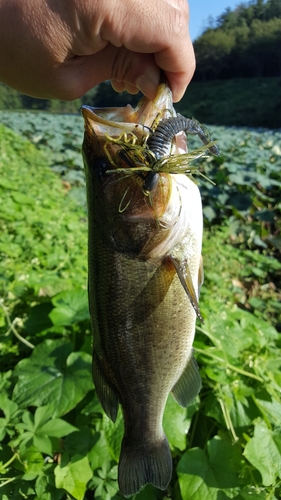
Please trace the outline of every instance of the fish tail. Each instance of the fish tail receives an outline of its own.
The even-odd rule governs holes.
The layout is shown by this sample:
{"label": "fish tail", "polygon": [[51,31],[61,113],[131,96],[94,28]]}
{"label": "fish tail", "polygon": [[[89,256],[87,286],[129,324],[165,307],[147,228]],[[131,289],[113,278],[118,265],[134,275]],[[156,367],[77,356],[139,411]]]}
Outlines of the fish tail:
{"label": "fish tail", "polygon": [[139,442],[135,442],[127,437],[123,439],[118,470],[118,480],[120,492],[126,497],[136,494],[142,487],[149,483],[162,490],[166,489],[171,479],[172,473],[172,458],[168,442],[165,435],[162,440],[155,443]]}

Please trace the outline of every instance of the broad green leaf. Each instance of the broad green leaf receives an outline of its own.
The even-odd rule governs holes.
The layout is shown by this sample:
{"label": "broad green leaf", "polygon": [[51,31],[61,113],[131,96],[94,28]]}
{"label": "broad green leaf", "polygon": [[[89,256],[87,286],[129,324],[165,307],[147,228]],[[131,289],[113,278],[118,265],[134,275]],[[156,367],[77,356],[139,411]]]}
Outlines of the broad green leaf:
{"label": "broad green leaf", "polygon": [[54,479],[53,474],[46,475],[42,473],[36,478],[35,490],[37,495],[36,500],[61,500],[65,495],[65,491],[62,489],[58,489],[55,487],[55,483]]}
{"label": "broad green leaf", "polygon": [[56,487],[58,488],[62,488],[72,495],[76,500],[83,500],[87,487],[87,483],[91,478],[93,474],[92,470],[90,467],[89,462],[87,456],[83,457],[77,455],[73,456],[71,462],[65,465],[57,465],[54,471]]}
{"label": "broad green leaf", "polygon": [[19,377],[14,390],[13,397],[14,400],[20,407],[48,405],[53,409],[53,416],[58,417],[70,411],[86,394],[93,387],[91,373],[91,356],[83,352],[71,352],[73,346],[65,340],[45,340],[34,349],[30,357],[19,362],[15,370],[15,375]]}
{"label": "broad green leaf", "polygon": [[89,461],[92,469],[95,470],[101,468],[103,463],[108,461],[112,458],[111,455],[105,435],[104,431],[101,431],[98,435],[98,439],[88,454]]}
{"label": "broad green leaf", "polygon": [[95,443],[97,443],[99,437],[99,433],[95,431],[88,427],[81,427],[65,437],[64,442],[64,450],[71,456],[77,454],[86,455],[91,449]]}
{"label": "broad green leaf", "polygon": [[41,453],[37,450],[35,446],[31,446],[22,454],[21,454],[20,458],[25,467],[25,473],[23,477],[26,480],[31,480],[37,477],[40,472],[41,471],[44,464],[44,459]]}
{"label": "broad green leaf", "polygon": [[269,420],[273,425],[277,423],[279,424],[279,420],[281,413],[281,401],[278,401],[275,397],[270,400],[265,400],[257,397],[256,399],[255,397],[255,402],[257,406],[260,410]]}
{"label": "broad green leaf", "polygon": [[108,448],[112,458],[118,463],[120,453],[121,445],[122,440],[124,432],[124,424],[122,415],[120,410],[117,416],[116,422],[114,424],[105,414],[103,420],[103,428],[107,442]]}
{"label": "broad green leaf", "polygon": [[0,408],[3,415],[4,413],[4,418],[0,418],[0,441],[5,438],[6,433],[12,437],[16,434],[16,426],[19,421],[22,414],[22,410],[19,410],[17,404],[9,399],[7,395],[4,393],[0,395]]}
{"label": "broad green leaf", "polygon": [[36,430],[43,427],[41,426],[51,418],[53,414],[53,410],[51,406],[45,405],[47,406],[42,406],[37,408],[34,415],[34,429]]}
{"label": "broad green leaf", "polygon": [[62,419],[58,418],[55,418],[50,420],[43,425],[39,429],[41,434],[45,434],[51,437],[62,437],[67,435],[77,430],[76,427],[73,426],[67,422]]}
{"label": "broad green leaf", "polygon": [[210,500],[217,500],[219,494],[225,493],[225,498],[234,498],[237,494],[240,483],[239,478],[239,472],[241,468],[241,463],[242,457],[235,446],[223,441],[219,437],[214,437],[208,444],[206,454],[201,448],[194,448],[185,452],[178,463],[177,470],[182,498],[197,500],[207,499]]}
{"label": "broad green leaf", "polygon": [[186,435],[189,429],[191,422],[192,416],[196,410],[196,405],[194,404],[187,409],[179,406],[175,401],[171,395],[169,395],[166,405],[164,415],[163,421],[163,425],[164,431],[168,439],[171,449],[173,450],[177,448],[180,450],[184,450],[186,447]]}
{"label": "broad green leaf", "polygon": [[267,427],[266,423],[259,419],[255,425],[254,436],[246,445],[244,452],[246,459],[261,473],[263,485],[268,486],[274,484],[277,476],[281,477],[281,437],[280,432],[273,431]]}
{"label": "broad green leaf", "polygon": [[79,289],[77,290],[68,290],[57,295],[52,299],[52,301],[55,307],[49,315],[54,325],[70,325],[76,322],[84,320],[89,318],[88,299],[88,294],[86,290]]}
{"label": "broad green leaf", "polygon": [[25,328],[31,335],[35,335],[39,332],[41,332],[53,326],[53,324],[49,317],[49,313],[52,311],[53,307],[51,302],[45,302],[32,307],[27,319],[24,324]]}
{"label": "broad green leaf", "polygon": [[47,435],[42,435],[38,433],[34,435],[33,434],[32,442],[35,448],[42,453],[52,456],[52,455],[56,450],[53,449],[52,441],[50,439]]}
{"label": "broad green leaf", "polygon": [[160,500],[168,500],[169,497],[164,496],[164,499],[163,498],[163,493],[158,489],[149,484],[150,485],[145,486],[138,494],[133,496],[131,500]]}

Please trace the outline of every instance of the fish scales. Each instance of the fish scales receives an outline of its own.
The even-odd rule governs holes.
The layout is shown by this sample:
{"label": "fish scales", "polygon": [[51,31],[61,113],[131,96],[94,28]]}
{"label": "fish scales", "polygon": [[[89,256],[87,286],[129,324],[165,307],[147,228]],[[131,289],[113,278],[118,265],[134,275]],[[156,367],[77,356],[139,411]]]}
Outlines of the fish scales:
{"label": "fish scales", "polygon": [[[83,146],[87,191],[89,228],[89,303],[94,338],[93,349],[93,377],[97,394],[107,415],[115,422],[119,404],[122,408],[125,427],[118,470],[119,489],[126,497],[134,494],[149,482],[160,489],[166,489],[172,476],[172,461],[168,443],[162,427],[163,414],[168,395],[171,391],[178,403],[185,407],[196,397],[201,385],[198,368],[192,356],[196,317],[199,313],[199,291],[203,278],[201,253],[202,233],[202,211],[200,194],[197,186],[187,175],[179,174],[159,173],[159,180],[148,197],[143,190],[145,174],[141,171],[128,175],[113,172],[122,163],[126,174],[126,162],[117,157],[118,145],[131,153],[136,144],[145,152],[147,139],[154,124],[166,116],[174,115],[171,92],[166,85],[161,85],[153,103],[143,98],[135,110],[129,107],[111,110],[84,107],[85,133]],[[172,147],[177,151],[177,139],[182,150],[185,139],[180,133],[175,139]],[[126,204],[121,210],[121,199]],[[132,133],[138,138],[131,141]],[[106,173],[113,168],[111,175]]]}

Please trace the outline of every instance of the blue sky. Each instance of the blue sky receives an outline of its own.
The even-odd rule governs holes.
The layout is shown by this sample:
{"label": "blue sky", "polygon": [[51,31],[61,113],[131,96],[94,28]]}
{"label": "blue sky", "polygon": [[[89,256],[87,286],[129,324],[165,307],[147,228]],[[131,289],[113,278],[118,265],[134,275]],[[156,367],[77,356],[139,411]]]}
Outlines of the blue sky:
{"label": "blue sky", "polygon": [[190,11],[190,30],[191,38],[193,41],[201,34],[204,27],[206,27],[209,16],[211,16],[215,19],[226,10],[227,6],[234,10],[236,6],[242,2],[242,0],[188,0]]}

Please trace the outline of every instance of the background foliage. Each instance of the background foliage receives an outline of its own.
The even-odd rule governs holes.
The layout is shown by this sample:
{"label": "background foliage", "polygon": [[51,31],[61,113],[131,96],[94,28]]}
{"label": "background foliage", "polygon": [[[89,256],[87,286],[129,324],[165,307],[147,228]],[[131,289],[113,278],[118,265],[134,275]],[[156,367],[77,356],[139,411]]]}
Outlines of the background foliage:
{"label": "background foliage", "polygon": [[[0,125],[0,277],[0,349],[1,353],[0,394],[0,493],[2,500],[119,499],[116,475],[123,425],[120,413],[114,426],[105,415],[96,397],[91,377],[91,338],[86,289],[87,219],[80,147],[83,133],[81,117],[40,114],[0,112],[1,121],[22,135],[17,135],[9,128]],[[195,348],[204,387],[192,406],[182,410],[169,396],[164,419],[164,426],[173,453],[174,475],[167,492],[160,492],[149,485],[135,499],[222,499],[280,499],[281,447],[279,422],[281,407],[280,389],[281,377],[280,334],[281,328],[280,199],[281,135],[278,131],[262,133],[248,129],[210,127],[211,135],[219,140],[221,157],[204,159],[201,169],[216,185],[199,177],[205,216],[204,260],[205,264],[205,283],[202,290],[201,305],[205,323],[197,326]],[[196,140],[192,138],[190,148],[196,147]]]}
{"label": "background foliage", "polygon": [[280,51],[281,37],[281,0],[257,0],[238,4],[234,11],[229,8],[215,20],[210,17],[209,25],[198,39],[194,42],[197,64],[195,78],[204,80],[209,79],[252,77],[256,78],[261,76],[268,77],[281,76],[281,55]]}

